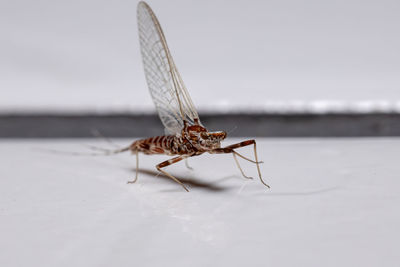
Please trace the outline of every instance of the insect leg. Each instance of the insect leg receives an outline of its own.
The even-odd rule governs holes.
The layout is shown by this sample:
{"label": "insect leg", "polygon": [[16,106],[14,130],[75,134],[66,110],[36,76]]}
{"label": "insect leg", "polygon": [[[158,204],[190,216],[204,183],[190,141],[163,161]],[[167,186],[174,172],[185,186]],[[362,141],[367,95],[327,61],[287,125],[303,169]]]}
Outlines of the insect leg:
{"label": "insect leg", "polygon": [[188,160],[186,157],[185,161],[185,165],[189,170],[193,170],[193,168],[188,164]]}
{"label": "insect leg", "polygon": [[136,159],[136,168],[135,179],[127,182],[129,184],[134,183],[136,182],[138,178],[139,162],[139,156],[138,152],[139,153],[137,149],[135,153]]}
{"label": "insect leg", "polygon": [[236,154],[238,154],[234,151],[232,151],[232,154],[236,163],[236,164],[240,171],[243,177],[249,179],[253,179],[253,177],[247,176],[246,176],[244,172],[240,166],[239,161],[237,159]]}
{"label": "insect leg", "polygon": [[260,163],[258,164],[264,163],[263,161],[259,161],[257,162],[246,157],[237,152],[238,151],[233,150],[232,154],[233,153],[242,158],[250,162],[255,164]]}
{"label": "insect leg", "polygon": [[210,153],[235,153],[240,156],[242,156],[236,152],[232,152],[235,151],[232,149],[234,149],[250,145],[254,145],[254,153],[255,159],[254,163],[256,164],[258,173],[260,180],[266,187],[270,188],[270,186],[265,183],[262,178],[260,169],[259,164],[260,163],[262,163],[258,161],[258,159],[256,147],[256,141],[254,140],[247,140],[239,143],[230,145],[224,148],[221,148],[215,149]]}
{"label": "insect leg", "polygon": [[188,192],[190,192],[189,191],[183,183],[173,176],[167,172],[161,169],[165,167],[178,162],[191,156],[192,155],[183,155],[167,160],[156,165],[157,170],[159,171],[173,180],[179,184]]}

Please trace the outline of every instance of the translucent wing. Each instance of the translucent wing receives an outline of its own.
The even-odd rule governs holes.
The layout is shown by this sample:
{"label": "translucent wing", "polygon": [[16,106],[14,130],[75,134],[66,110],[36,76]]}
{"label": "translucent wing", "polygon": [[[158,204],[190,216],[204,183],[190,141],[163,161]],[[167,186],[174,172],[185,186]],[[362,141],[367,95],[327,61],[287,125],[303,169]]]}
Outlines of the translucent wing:
{"label": "translucent wing", "polygon": [[138,5],[137,12],[139,35],[142,56],[146,79],[153,100],[158,112],[160,118],[168,134],[175,134],[180,133],[184,126],[184,119],[191,125],[198,117],[197,112],[174,63],[166,42],[166,40],[158,20],[148,4],[141,1]]}

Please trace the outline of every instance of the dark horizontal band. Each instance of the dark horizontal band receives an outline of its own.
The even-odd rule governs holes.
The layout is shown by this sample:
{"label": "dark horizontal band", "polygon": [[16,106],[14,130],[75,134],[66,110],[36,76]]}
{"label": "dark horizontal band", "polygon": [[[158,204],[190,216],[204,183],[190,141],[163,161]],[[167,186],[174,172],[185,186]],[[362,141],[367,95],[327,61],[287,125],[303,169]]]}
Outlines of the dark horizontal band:
{"label": "dark horizontal band", "polygon": [[[366,114],[207,114],[201,117],[201,121],[210,131],[223,130],[227,131],[230,137],[252,136],[257,137],[339,137],[382,136],[400,136],[400,114],[386,114],[382,113],[372,114]],[[93,131],[95,130],[108,137],[144,137],[164,134],[163,127],[156,114],[134,115],[113,114],[109,115],[49,115],[43,114],[37,115],[18,114],[14,115],[0,115],[0,137],[5,138],[57,138],[80,137],[93,137]]]}

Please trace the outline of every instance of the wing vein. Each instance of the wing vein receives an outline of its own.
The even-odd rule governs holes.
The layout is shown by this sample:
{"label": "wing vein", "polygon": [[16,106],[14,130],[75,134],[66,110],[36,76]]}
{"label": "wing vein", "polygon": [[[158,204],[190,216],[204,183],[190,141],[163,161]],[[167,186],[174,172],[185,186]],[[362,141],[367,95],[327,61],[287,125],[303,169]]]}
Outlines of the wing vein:
{"label": "wing vein", "polygon": [[200,123],[197,112],[170,53],[166,40],[160,25],[154,13],[148,5],[144,2],[139,2],[137,12],[139,38],[143,63],[147,84],[154,103],[157,109],[158,113],[167,133],[172,134],[179,134],[183,128],[185,123],[194,124],[196,120]]}

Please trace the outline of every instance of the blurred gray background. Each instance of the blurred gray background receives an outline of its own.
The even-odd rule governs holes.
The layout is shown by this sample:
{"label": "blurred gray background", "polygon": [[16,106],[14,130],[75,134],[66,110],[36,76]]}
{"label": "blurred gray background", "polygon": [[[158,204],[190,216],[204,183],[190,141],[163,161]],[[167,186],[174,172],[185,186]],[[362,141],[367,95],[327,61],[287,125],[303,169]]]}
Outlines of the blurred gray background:
{"label": "blurred gray background", "polygon": [[[387,0],[373,1],[293,1],[168,1],[154,0],[148,2],[160,20],[176,63],[198,109],[204,111],[232,111],[256,109],[303,107],[311,103],[316,109],[329,106],[337,109],[362,102],[365,109],[377,107],[400,109],[400,35],[400,2]],[[154,110],[145,82],[139,50],[136,20],[136,1],[52,1],[0,0],[0,112],[111,112],[145,112]]]}

